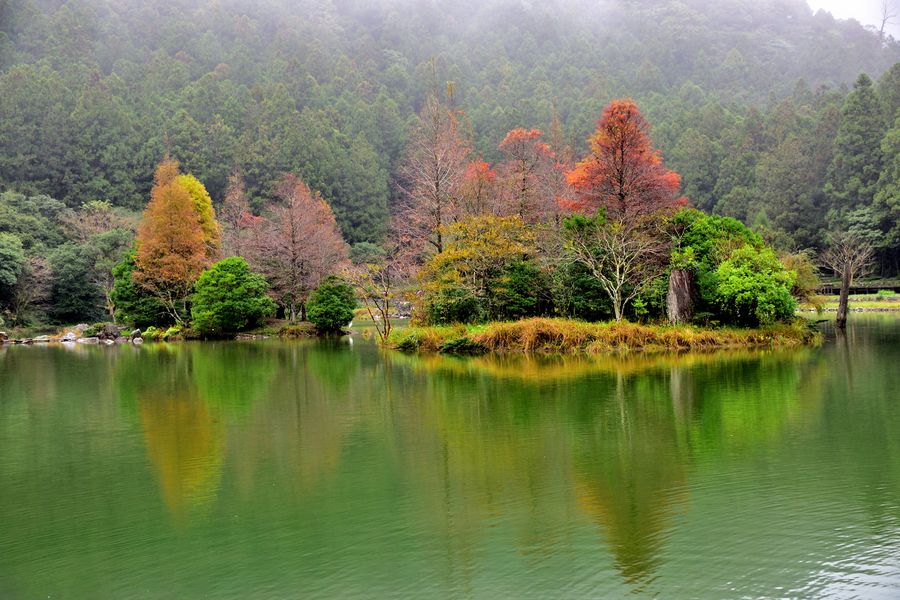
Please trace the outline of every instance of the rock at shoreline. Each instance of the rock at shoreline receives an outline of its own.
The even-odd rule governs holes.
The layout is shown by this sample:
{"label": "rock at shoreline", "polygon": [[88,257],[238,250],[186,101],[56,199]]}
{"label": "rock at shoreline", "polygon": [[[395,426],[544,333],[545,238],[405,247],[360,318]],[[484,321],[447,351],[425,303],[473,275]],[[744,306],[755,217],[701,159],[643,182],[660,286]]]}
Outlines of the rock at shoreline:
{"label": "rock at shoreline", "polygon": [[77,338],[77,343],[82,344],[98,344],[100,341],[98,337],[88,337],[86,338]]}
{"label": "rock at shoreline", "polygon": [[130,334],[130,339],[134,340],[141,337],[141,333],[142,333],[140,329],[134,329]]}
{"label": "rock at shoreline", "polygon": [[36,337],[31,340],[35,343],[47,343],[53,341],[48,335],[43,335],[41,336]]}
{"label": "rock at shoreline", "polygon": [[78,336],[75,333],[71,332],[66,332],[61,339],[62,342],[75,342],[78,340]]}
{"label": "rock at shoreline", "polygon": [[0,331],[0,343],[5,342],[9,340],[9,336],[6,332]]}
{"label": "rock at shoreline", "polygon": [[143,338],[139,337],[137,337],[132,340],[132,342],[133,344],[138,345],[143,344]]}
{"label": "rock at shoreline", "polygon": [[120,328],[113,324],[106,324],[103,328],[99,335],[100,338],[104,340],[114,340],[121,336]]}
{"label": "rock at shoreline", "polygon": [[123,336],[119,336],[121,337],[117,337],[114,341],[114,343],[118,344],[122,344],[126,343],[130,341],[130,338],[128,338]]}

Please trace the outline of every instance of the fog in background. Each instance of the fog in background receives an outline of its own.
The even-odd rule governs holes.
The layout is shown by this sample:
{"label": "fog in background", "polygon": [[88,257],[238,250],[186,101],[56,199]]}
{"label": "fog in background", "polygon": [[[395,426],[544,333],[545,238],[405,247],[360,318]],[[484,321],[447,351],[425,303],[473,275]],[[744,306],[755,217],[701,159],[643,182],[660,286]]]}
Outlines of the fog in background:
{"label": "fog in background", "polygon": [[[807,0],[809,5],[815,10],[822,9],[831,13],[837,18],[853,18],[865,25],[873,26],[877,29],[881,27],[882,17],[882,0]],[[888,6],[891,14],[898,15],[885,30],[896,38],[900,38],[900,0],[888,0]]]}

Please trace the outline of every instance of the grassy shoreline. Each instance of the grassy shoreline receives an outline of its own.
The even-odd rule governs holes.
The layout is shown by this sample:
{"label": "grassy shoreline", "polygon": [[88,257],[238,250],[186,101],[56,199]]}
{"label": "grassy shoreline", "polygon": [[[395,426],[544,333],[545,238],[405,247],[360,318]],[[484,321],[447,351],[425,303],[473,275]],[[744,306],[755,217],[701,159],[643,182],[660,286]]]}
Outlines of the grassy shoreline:
{"label": "grassy shoreline", "polygon": [[726,348],[792,347],[821,343],[821,335],[810,322],[801,319],[794,322],[755,329],[723,328],[705,328],[693,326],[647,325],[628,323],[590,323],[564,319],[534,318],[519,321],[472,325],[413,327],[394,330],[388,341],[388,347],[404,352],[435,353],[473,355],[496,353],[594,354],[636,351],[647,352],[703,350]]}

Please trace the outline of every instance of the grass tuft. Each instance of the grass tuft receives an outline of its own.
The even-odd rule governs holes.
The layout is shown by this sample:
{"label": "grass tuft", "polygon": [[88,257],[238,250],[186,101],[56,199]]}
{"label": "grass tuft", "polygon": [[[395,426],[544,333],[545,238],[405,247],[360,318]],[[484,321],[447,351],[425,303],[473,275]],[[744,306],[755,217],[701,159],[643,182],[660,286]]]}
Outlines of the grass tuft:
{"label": "grass tuft", "polygon": [[645,325],[626,322],[614,323],[589,323],[564,319],[535,318],[518,321],[494,323],[481,326],[410,327],[393,331],[388,341],[388,346],[404,352],[460,354],[505,353],[536,353],[557,354],[604,353],[638,351],[677,351],[725,348],[774,346],[796,346],[817,343],[821,338],[820,334],[804,320],[757,329],[722,328],[715,329],[701,328],[693,326]]}

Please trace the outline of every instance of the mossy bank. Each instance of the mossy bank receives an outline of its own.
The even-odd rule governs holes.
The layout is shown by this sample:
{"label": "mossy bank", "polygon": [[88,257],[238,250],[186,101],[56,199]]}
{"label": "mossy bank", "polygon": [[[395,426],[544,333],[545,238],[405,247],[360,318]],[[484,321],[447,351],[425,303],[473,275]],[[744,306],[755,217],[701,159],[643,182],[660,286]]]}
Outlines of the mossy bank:
{"label": "mossy bank", "polygon": [[588,354],[637,351],[644,352],[706,350],[724,348],[789,347],[819,344],[822,338],[814,324],[804,319],[755,329],[729,328],[704,328],[693,326],[647,325],[624,322],[592,323],[563,319],[535,318],[517,321],[474,325],[415,327],[394,330],[388,340],[388,347],[405,352],[460,354],[511,353]]}

